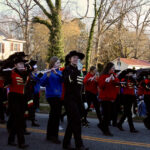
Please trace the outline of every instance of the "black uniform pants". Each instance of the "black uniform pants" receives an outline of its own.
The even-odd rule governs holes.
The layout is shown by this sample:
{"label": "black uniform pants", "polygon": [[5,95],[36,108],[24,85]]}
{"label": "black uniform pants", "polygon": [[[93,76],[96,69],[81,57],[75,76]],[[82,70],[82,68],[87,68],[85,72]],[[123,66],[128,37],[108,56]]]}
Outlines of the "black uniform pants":
{"label": "black uniform pants", "polygon": [[147,117],[150,121],[150,95],[144,95],[144,100],[146,107],[147,113]]}
{"label": "black uniform pants", "polygon": [[84,145],[83,144],[81,137],[81,115],[82,103],[81,105],[79,101],[79,103],[75,101],[70,98],[69,100],[67,97],[67,101],[65,98],[65,107],[67,115],[68,122],[67,127],[65,133],[64,139],[63,141],[63,145],[67,146],[68,145],[69,145],[73,134],[73,136],[74,136],[76,148],[78,148]]}
{"label": "black uniform pants", "polygon": [[88,105],[88,109],[86,111],[86,117],[87,115],[91,105],[92,102],[95,108],[96,112],[99,122],[100,124],[102,120],[101,118],[100,107],[100,102],[98,102],[97,95],[90,92],[86,91],[86,98]]}
{"label": "black uniform pants", "polygon": [[119,122],[119,126],[120,124],[121,126],[126,118],[127,117],[130,130],[131,130],[135,129],[133,124],[132,113],[131,109],[133,104],[135,101],[136,97],[133,95],[123,95],[122,98],[123,105],[124,107],[124,111],[122,116]]}
{"label": "black uniform pants", "polygon": [[39,100],[40,98],[39,93],[35,93],[37,94],[34,94],[33,103],[34,101],[34,105],[35,111],[38,107],[39,109]]}
{"label": "black uniform pants", "polygon": [[109,132],[109,125],[111,118],[112,108],[113,102],[111,101],[103,101],[101,102],[102,106],[102,111],[103,117],[101,125],[104,132]]}
{"label": "black uniform pants", "polygon": [[4,104],[3,103],[6,99],[5,98],[7,97],[4,97],[4,93],[5,95],[4,90],[3,88],[0,88],[0,120],[4,120],[5,118],[4,114],[5,112]]}
{"label": "black uniform pants", "polygon": [[4,120],[4,110],[3,101],[4,100],[0,99],[0,120]]}
{"label": "black uniform pants", "polygon": [[120,101],[120,95],[118,95],[116,99],[112,104],[112,111],[111,115],[112,125],[115,126],[117,125],[117,121],[118,115],[120,111],[120,104],[121,106]]}
{"label": "black uniform pants", "polygon": [[25,105],[24,96],[23,94],[13,93],[9,93],[8,99],[9,115],[9,121],[8,119],[9,127],[9,133],[8,142],[14,142],[15,139],[15,135],[17,135],[18,140],[18,144],[20,145],[25,143],[24,132],[24,113],[25,107],[24,109]]}
{"label": "black uniform pants", "polygon": [[28,109],[29,113],[28,119],[32,121],[33,123],[35,120],[35,108],[34,103],[32,107],[31,105]]}
{"label": "black uniform pants", "polygon": [[61,105],[61,116],[60,121],[61,119],[62,123],[65,116],[66,114],[67,116],[66,111],[62,113],[62,109],[64,105],[64,100],[62,100],[60,101]]}
{"label": "black uniform pants", "polygon": [[61,107],[60,98],[56,97],[52,97],[54,98],[48,98],[47,100],[50,106],[50,110],[48,122],[47,127],[47,139],[54,138],[58,138],[59,127],[59,123],[61,114]]}

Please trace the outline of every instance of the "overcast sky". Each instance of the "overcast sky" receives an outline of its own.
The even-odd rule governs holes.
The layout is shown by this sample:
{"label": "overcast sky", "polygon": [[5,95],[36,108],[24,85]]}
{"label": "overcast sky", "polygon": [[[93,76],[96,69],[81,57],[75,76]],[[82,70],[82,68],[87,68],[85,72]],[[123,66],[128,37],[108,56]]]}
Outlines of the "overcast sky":
{"label": "overcast sky", "polygon": [[[67,10],[71,10],[71,12],[73,15],[77,15],[76,12],[77,11],[82,15],[86,13],[87,7],[87,0],[70,0],[66,8],[65,9],[65,10],[69,9]],[[90,6],[88,14],[90,16],[94,15],[93,14],[93,2],[94,4],[93,0],[89,0],[90,2],[89,6]],[[0,4],[0,11],[4,11],[8,9],[8,7],[3,6],[5,5]],[[67,4],[65,3],[69,0],[62,0],[62,8]],[[0,2],[6,1],[4,0],[0,0]],[[42,1],[43,3],[43,0]]]}
{"label": "overcast sky", "polygon": [[[77,17],[84,16],[87,10],[87,0],[69,0],[69,3],[67,3],[67,7],[64,6],[66,6],[66,2],[68,2],[68,0],[62,0],[62,8],[66,7],[65,8],[65,11],[70,13],[72,17]],[[88,15],[89,17],[93,17],[94,4],[94,0],[89,0],[89,8]],[[4,5],[0,4],[0,13],[3,13],[3,15],[5,11],[6,13],[6,10],[10,9]],[[90,27],[92,19],[84,19],[84,21],[83,19],[84,23],[86,23],[88,30]],[[0,0],[0,2],[4,1],[6,0]],[[43,3],[44,5],[44,0],[41,0]],[[53,0],[52,0],[53,2],[55,1]],[[13,14],[12,12],[11,15]]]}
{"label": "overcast sky", "polygon": [[[77,17],[84,16],[86,12],[87,8],[87,0],[69,0],[69,3],[67,5],[67,7],[65,7],[65,11],[69,11],[69,12],[73,17]],[[93,17],[94,8],[93,3],[94,5],[94,0],[89,0],[90,4],[89,5],[88,17]],[[88,29],[89,29],[91,24],[92,18],[91,19],[87,18],[89,19],[84,19],[84,21],[86,24]],[[3,6],[5,5],[0,4],[0,12],[4,12],[4,11],[8,10],[8,7]],[[66,4],[66,2],[68,2],[68,0],[62,0],[62,7],[63,9]],[[6,0],[0,0],[0,2],[4,1]],[[43,2],[44,2],[44,0],[40,0]],[[53,0],[52,0],[53,2],[55,1]]]}

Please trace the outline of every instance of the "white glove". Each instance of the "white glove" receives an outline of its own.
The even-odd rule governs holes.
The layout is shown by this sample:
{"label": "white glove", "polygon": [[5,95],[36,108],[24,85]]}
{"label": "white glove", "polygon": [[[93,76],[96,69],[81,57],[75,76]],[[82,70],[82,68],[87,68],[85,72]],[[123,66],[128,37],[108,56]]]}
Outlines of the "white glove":
{"label": "white glove", "polygon": [[95,79],[95,75],[94,77],[91,77],[87,80],[92,81]]}
{"label": "white glove", "polygon": [[81,76],[77,76],[77,83],[82,85],[83,83],[83,77]]}
{"label": "white glove", "polygon": [[111,81],[111,77],[109,77],[105,79],[105,83],[106,81],[107,83]]}
{"label": "white glove", "polygon": [[79,58],[78,61],[77,66],[78,70],[82,70],[83,66]]}
{"label": "white glove", "polygon": [[84,106],[85,110],[89,107],[88,106],[87,102],[84,102]]}
{"label": "white glove", "polygon": [[114,76],[115,75],[111,74],[111,79],[114,80],[115,80]]}
{"label": "white glove", "polygon": [[140,100],[144,99],[144,96],[142,95],[140,96],[139,97]]}

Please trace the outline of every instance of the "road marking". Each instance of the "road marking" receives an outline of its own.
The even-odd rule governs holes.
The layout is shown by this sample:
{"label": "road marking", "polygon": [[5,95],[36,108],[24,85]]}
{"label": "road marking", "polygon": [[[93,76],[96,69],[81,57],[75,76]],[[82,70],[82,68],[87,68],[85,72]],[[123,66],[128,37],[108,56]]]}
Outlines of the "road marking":
{"label": "road marking", "polygon": [[[96,137],[88,136],[84,136],[83,134],[82,138],[85,140],[95,141],[100,142],[106,143],[119,144],[131,146],[143,147],[150,148],[150,144],[146,143],[138,142],[134,142],[128,141],[118,140],[108,139]],[[27,130],[31,132],[38,133],[46,134],[46,130],[38,129],[31,128],[27,128]],[[4,125],[0,125],[0,128],[6,128],[6,126]],[[64,133],[62,132],[59,133],[60,136],[64,136]]]}

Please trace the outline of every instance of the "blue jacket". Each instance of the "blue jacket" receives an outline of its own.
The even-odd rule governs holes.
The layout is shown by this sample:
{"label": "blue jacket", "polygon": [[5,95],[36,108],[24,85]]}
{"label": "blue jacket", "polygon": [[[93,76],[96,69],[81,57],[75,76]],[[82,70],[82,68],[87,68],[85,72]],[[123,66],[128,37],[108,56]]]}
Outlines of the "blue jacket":
{"label": "blue jacket", "polygon": [[62,72],[57,69],[56,72],[58,73],[56,74],[53,72],[51,72],[49,78],[46,73],[44,74],[40,81],[41,86],[46,87],[46,98],[57,97],[61,97],[62,93]]}
{"label": "blue jacket", "polygon": [[32,73],[32,76],[36,82],[35,86],[34,87],[34,94],[38,94],[40,91],[40,78],[39,78],[37,73],[34,73],[34,76]]}

